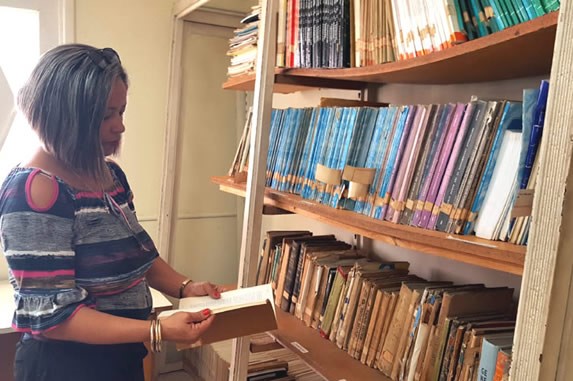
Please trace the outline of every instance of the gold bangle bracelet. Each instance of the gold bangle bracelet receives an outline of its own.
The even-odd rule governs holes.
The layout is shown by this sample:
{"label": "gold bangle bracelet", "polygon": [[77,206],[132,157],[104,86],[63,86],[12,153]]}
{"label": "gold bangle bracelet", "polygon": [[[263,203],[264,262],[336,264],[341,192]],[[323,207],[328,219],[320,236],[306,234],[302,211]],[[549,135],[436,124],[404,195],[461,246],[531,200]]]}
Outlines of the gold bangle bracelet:
{"label": "gold bangle bracelet", "polygon": [[188,284],[192,282],[192,280],[190,279],[185,279],[181,284],[179,290],[179,297],[180,299],[184,297],[183,292],[184,294],[184,290]]}

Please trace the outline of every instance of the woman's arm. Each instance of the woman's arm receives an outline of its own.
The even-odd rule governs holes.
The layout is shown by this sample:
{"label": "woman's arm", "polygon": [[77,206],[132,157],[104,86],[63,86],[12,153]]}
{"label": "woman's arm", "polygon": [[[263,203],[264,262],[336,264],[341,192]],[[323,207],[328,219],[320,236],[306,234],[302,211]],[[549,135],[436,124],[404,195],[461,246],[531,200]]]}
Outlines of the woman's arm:
{"label": "woman's arm", "polygon": [[[52,339],[81,342],[91,344],[111,344],[144,342],[150,340],[150,327],[151,321],[124,318],[97,311],[87,307],[82,307],[73,316],[61,324],[49,330],[43,332],[43,336]],[[192,343],[198,340],[203,333],[209,328],[213,321],[214,317],[208,309],[195,313],[179,312],[161,320],[162,340],[184,343]]]}
{"label": "woman's arm", "polygon": [[[180,286],[188,278],[176,271],[161,258],[157,258],[146,275],[147,280],[150,286],[172,297],[179,298]],[[224,291],[222,287],[213,284],[209,282],[191,282],[186,285],[183,291],[183,297],[196,296],[201,296],[208,295],[214,298],[220,298],[220,292]]]}

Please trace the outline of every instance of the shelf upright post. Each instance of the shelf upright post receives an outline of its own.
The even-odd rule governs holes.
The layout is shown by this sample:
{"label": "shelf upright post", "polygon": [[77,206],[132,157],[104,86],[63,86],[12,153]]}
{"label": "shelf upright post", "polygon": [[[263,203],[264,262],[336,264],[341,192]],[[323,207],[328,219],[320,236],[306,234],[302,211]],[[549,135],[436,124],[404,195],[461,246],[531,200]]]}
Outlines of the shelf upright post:
{"label": "shelf upright post", "polygon": [[573,255],[573,239],[571,233],[573,226],[573,143],[573,110],[571,106],[573,99],[573,72],[570,67],[573,60],[573,2],[562,0],[560,6],[552,65],[543,136],[539,150],[539,170],[536,182],[532,214],[532,223],[530,228],[518,309],[512,361],[510,369],[510,380],[562,380],[571,379],[572,362],[571,335],[573,331]]}
{"label": "shelf upright post", "polygon": [[[244,287],[255,285],[256,268],[260,241],[265,182],[266,163],[269,139],[276,54],[276,30],[278,5],[276,0],[264,0],[262,4],[258,32],[256,68],[256,75],[253,104],[253,121],[252,121],[246,196],[241,245],[238,285]],[[248,363],[248,339],[241,338],[233,340],[233,352],[231,362],[230,381],[241,381],[246,380]]]}

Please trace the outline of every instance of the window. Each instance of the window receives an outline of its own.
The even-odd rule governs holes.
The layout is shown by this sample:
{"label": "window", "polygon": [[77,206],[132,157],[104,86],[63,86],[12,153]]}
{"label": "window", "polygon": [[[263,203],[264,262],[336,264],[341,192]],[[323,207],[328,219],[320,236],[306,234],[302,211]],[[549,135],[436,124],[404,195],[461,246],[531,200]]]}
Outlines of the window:
{"label": "window", "polygon": [[38,145],[38,140],[27,124],[25,118],[17,112],[14,98],[18,90],[24,83],[41,54],[65,40],[64,33],[64,10],[71,10],[68,1],[58,0],[0,0],[0,154],[0,179],[3,179],[12,167],[29,157]]}

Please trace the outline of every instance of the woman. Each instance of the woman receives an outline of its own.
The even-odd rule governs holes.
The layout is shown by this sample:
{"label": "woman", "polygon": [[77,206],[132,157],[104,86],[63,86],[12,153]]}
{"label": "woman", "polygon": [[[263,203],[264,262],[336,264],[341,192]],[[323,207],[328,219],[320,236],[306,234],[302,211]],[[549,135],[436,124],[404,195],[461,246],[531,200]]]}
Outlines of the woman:
{"label": "woman", "polygon": [[150,286],[173,297],[208,295],[219,299],[221,289],[207,282],[191,282],[161,259],[150,237],[136,220],[132,191],[119,165],[105,159],[120,149],[128,81],[116,51],[76,44],[59,46],[44,54],[18,95],[18,105],[43,144],[31,159],[10,171],[0,190],[0,235],[15,293],[16,307],[12,327],[25,334],[16,349],[15,376],[16,381],[111,380],[143,380],[142,361],[147,352],[142,343],[151,340],[153,349],[159,350],[163,340],[185,343],[197,341],[215,319],[208,310],[195,313],[177,313],[159,322],[148,322],[151,305]]}

